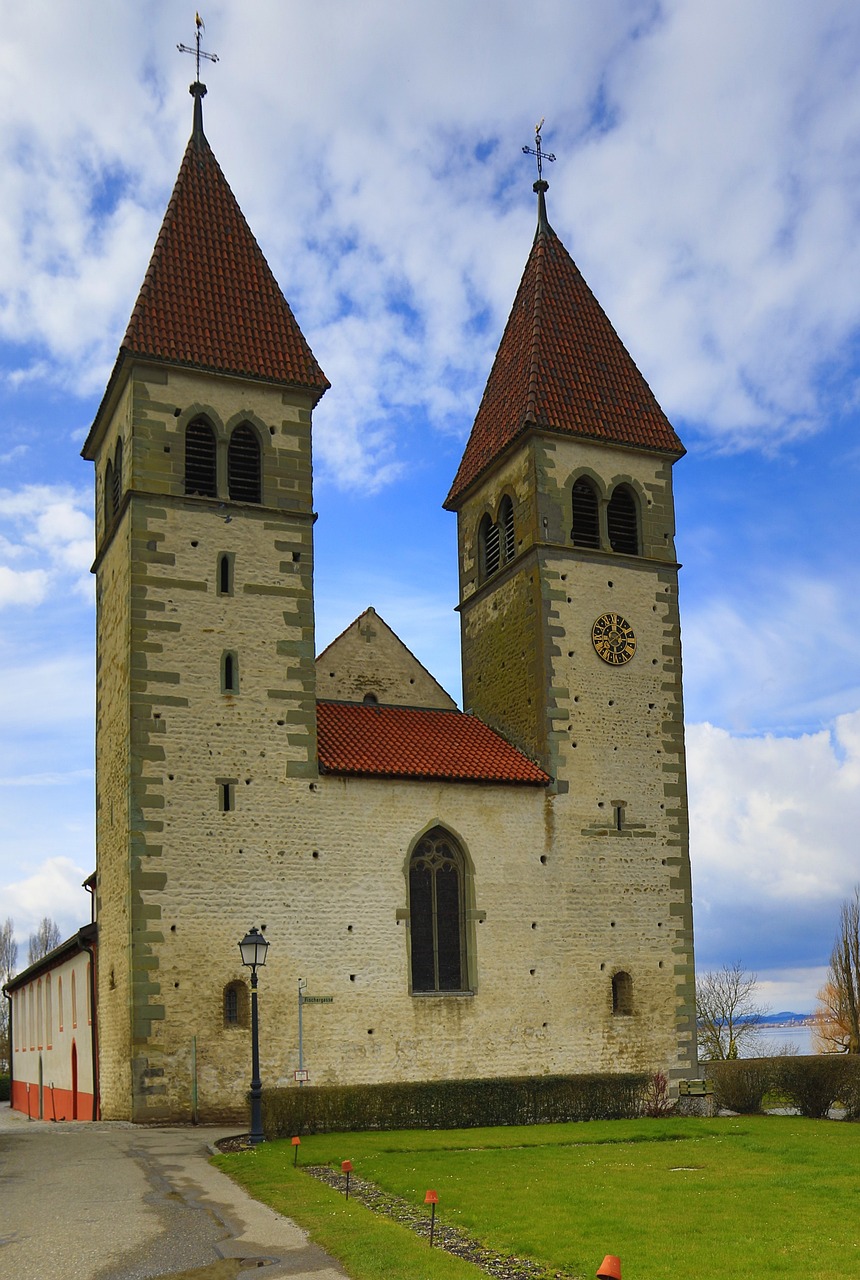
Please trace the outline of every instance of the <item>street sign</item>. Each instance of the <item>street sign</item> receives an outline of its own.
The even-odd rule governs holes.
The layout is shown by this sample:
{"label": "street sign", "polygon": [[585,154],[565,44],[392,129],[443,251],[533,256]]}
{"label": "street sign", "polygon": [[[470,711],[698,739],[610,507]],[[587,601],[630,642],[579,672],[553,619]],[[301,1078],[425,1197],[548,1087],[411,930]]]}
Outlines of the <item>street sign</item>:
{"label": "street sign", "polygon": [[333,996],[311,996],[302,994],[302,1004],[328,1004],[333,1002]]}
{"label": "street sign", "polygon": [[307,1082],[309,1079],[309,1071],[306,1069],[294,1070],[294,1077],[297,1082]]}

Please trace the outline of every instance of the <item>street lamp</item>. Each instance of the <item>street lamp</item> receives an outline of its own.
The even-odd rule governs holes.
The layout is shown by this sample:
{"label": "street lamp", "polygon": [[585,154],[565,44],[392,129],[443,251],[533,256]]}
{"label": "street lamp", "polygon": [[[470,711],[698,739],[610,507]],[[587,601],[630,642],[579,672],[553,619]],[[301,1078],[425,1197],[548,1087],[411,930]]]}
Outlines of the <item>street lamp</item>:
{"label": "street lamp", "polygon": [[250,1089],[251,1109],[251,1124],[249,1137],[252,1144],[257,1144],[265,1140],[262,1124],[261,1107],[262,1086],[260,1076],[258,1026],[257,989],[257,967],[265,965],[267,951],[269,944],[255,925],[238,944],[243,964],[251,968],[251,1019],[252,1041],[252,1076]]}

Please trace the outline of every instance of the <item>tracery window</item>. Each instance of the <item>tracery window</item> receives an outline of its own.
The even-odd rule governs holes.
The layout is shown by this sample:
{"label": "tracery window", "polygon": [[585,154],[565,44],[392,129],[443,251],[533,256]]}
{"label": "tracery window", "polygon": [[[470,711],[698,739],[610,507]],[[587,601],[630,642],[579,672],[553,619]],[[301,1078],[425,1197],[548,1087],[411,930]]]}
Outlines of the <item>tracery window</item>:
{"label": "tracery window", "polygon": [[253,503],[261,503],[261,462],[259,441],[255,432],[249,424],[245,423],[235,428],[231,436],[228,448],[228,492],[231,500]]}
{"label": "tracery window", "polygon": [[187,495],[210,497],[217,497],[216,439],[214,431],[210,424],[199,418],[188,425],[185,435],[185,473],[184,488]]}
{"label": "tracery window", "polygon": [[591,481],[585,476],[580,476],[574,484],[572,491],[572,541],[574,546],[596,549],[600,549],[599,507],[597,490]]}
{"label": "tracery window", "polygon": [[224,989],[223,996],[223,1019],[225,1027],[246,1027],[248,1023],[248,994],[246,985],[241,981],[230,982]]}
{"label": "tracery window", "polygon": [[639,545],[638,514],[636,499],[630,487],[623,484],[616,487],[609,501],[607,511],[607,524],[610,547],[613,551],[631,555],[640,555]]}
{"label": "tracery window", "polygon": [[414,993],[464,990],[466,985],[464,910],[464,857],[451,835],[437,827],[422,838],[413,852],[409,867],[409,902],[411,965],[411,988]]}

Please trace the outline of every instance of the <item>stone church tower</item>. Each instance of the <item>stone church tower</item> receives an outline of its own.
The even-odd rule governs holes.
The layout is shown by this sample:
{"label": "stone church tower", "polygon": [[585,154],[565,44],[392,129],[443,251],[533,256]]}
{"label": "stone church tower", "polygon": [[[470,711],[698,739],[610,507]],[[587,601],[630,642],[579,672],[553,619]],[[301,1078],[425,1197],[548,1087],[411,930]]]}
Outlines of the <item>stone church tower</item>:
{"label": "stone church tower", "polygon": [[675,1079],[695,1070],[692,934],[671,467],[684,449],[547,220],[544,183],[538,183],[539,230],[447,506],[458,513],[465,715],[371,609],[314,660],[311,413],[328,385],[239,208],[202,130],[203,85],[194,84],[194,129],[118,359],[83,452],[95,464],[97,521],[97,969],[101,1115],[112,1119],[241,1118],[248,1073],[248,988],[236,945],[251,923],[266,923],[272,950],[261,991],[264,1084],[294,1083],[301,981],[327,1003],[305,1014],[305,1064],[314,1083],[663,1068]]}

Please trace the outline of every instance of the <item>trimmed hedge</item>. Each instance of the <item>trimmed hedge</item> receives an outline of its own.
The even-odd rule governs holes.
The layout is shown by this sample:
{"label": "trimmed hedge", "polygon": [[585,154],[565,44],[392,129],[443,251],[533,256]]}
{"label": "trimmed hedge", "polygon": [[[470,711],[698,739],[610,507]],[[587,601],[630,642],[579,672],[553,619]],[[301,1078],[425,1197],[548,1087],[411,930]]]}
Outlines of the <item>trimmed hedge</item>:
{"label": "trimmed hedge", "polygon": [[10,1100],[11,1084],[11,1077],[7,1074],[0,1074],[0,1102],[5,1102]]}
{"label": "trimmed hedge", "polygon": [[860,1056],[828,1054],[719,1061],[707,1064],[707,1075],[714,1080],[714,1096],[718,1107],[742,1113],[760,1112],[765,1094],[772,1092],[783,1095],[789,1105],[798,1109],[804,1117],[824,1118],[832,1106],[838,1103],[845,1107],[849,1119],[860,1119]]}
{"label": "trimmed hedge", "polygon": [[764,1095],[775,1089],[777,1063],[783,1060],[773,1058],[714,1061],[707,1064],[706,1074],[714,1083],[714,1097],[717,1107],[745,1114],[761,1112]]}
{"label": "trimmed hedge", "polygon": [[642,1113],[644,1095],[651,1078],[648,1073],[626,1073],[416,1082],[371,1085],[292,1087],[263,1092],[263,1126],[268,1138],[299,1136],[324,1132],[367,1130],[468,1128],[601,1119],[632,1118]]}

